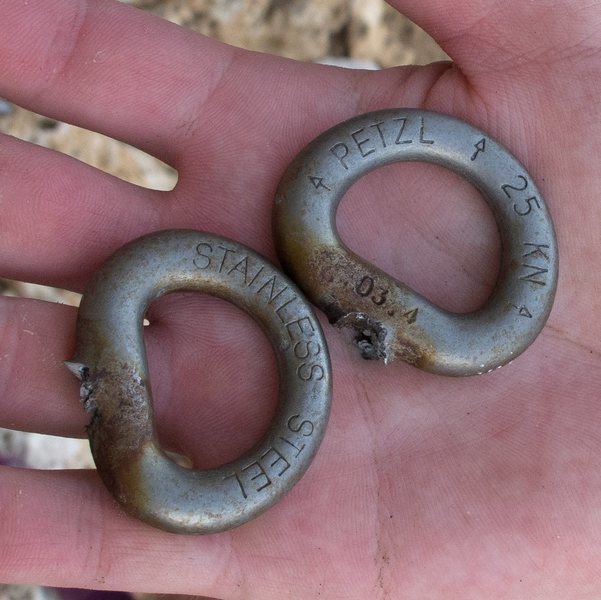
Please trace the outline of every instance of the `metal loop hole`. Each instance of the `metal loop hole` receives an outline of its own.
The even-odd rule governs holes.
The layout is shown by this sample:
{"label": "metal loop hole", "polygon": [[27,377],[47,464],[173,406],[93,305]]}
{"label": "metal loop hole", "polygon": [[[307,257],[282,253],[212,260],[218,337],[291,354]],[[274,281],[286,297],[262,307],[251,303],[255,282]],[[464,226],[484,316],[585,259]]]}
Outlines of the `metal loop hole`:
{"label": "metal loop hole", "polygon": [[275,355],[271,344],[258,325],[248,314],[228,301],[198,292],[174,292],[155,300],[149,307],[148,314],[152,316],[151,325],[144,330],[148,355],[152,397],[158,416],[155,421],[161,449],[185,456],[192,468],[205,469],[221,467],[247,452],[266,434],[273,419],[277,403],[279,385]]}
{"label": "metal loop hole", "polygon": [[336,223],[340,237],[351,250],[424,296],[442,308],[454,313],[469,313],[484,306],[492,293],[499,274],[501,241],[493,213],[482,195],[470,182],[447,168],[423,162],[402,162],[376,168],[356,181],[345,194],[337,210]]}

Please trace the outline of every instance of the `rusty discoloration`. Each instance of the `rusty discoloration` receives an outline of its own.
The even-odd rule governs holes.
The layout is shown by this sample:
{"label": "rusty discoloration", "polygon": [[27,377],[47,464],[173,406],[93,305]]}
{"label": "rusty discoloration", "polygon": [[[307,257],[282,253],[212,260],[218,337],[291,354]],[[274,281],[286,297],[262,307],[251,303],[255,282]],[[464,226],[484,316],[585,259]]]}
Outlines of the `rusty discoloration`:
{"label": "rusty discoloration", "polygon": [[396,358],[422,369],[427,370],[435,363],[437,355],[436,349],[432,341],[422,329],[416,331],[421,336],[418,343],[408,339],[403,339],[402,331],[397,330],[395,339],[391,345],[388,361],[391,361]]}
{"label": "rusty discoloration", "polygon": [[146,383],[136,371],[123,362],[115,361],[113,365],[105,366],[102,370],[92,371],[88,368],[81,387],[87,391],[83,407],[92,414],[87,429],[91,449],[100,474],[106,486],[113,490],[117,498],[127,507],[127,499],[133,486],[138,490],[138,494],[142,493],[137,465],[146,446],[155,443],[152,421],[149,410],[149,397]]}
{"label": "rusty discoloration", "polygon": [[130,505],[131,489],[136,489],[139,499],[144,492],[139,481],[139,464],[144,448],[156,442],[152,420],[151,398],[147,380],[139,371],[138,366],[128,362],[128,358],[115,355],[102,323],[93,319],[80,319],[76,356],[85,356],[85,360],[68,362],[67,366],[81,381],[80,398],[85,409],[90,415],[87,431],[93,456],[99,473],[106,485],[129,512],[136,512]]}
{"label": "rusty discoloration", "polygon": [[[309,268],[303,279],[307,294],[317,298],[317,303],[323,310],[331,324],[338,328],[352,328],[356,333],[354,340],[363,358],[370,360],[381,360],[386,364],[398,359],[424,369],[436,358],[436,349],[432,340],[418,324],[409,322],[401,316],[411,310],[400,298],[404,285],[372,265],[363,261],[347,249],[320,246],[307,251],[303,246],[303,252],[307,252]],[[374,295],[358,293],[358,285],[367,278],[374,283]]]}
{"label": "rusty discoloration", "polygon": [[[296,286],[253,250],[221,237],[196,231],[182,230],[160,232],[146,236],[122,248],[96,273],[84,295],[78,316],[76,358],[66,365],[81,382],[80,393],[83,405],[91,416],[88,431],[92,452],[100,475],[108,489],[131,515],[169,531],[185,533],[213,533],[235,527],[266,510],[296,483],[308,467],[325,432],[331,397],[331,371],[326,342],[313,312]],[[161,449],[156,438],[142,324],[142,320],[150,302],[160,295],[176,290],[204,292],[229,300],[252,315],[267,335],[276,353],[281,380],[280,405],[269,432],[248,453],[225,465],[207,470],[184,468],[174,462]]]}

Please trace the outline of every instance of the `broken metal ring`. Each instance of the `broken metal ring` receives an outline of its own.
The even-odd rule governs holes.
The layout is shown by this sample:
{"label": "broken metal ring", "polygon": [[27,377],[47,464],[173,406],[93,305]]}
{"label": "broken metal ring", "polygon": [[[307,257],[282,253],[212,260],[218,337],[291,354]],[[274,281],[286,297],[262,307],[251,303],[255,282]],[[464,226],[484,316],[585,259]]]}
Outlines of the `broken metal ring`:
{"label": "broken metal ring", "polygon": [[[331,377],[329,357],[322,330],[309,305],[295,285],[258,254],[240,244],[210,234],[186,230],[154,233],[132,242],[115,253],[95,275],[84,295],[78,315],[76,355],[67,365],[81,380],[81,397],[92,416],[88,431],[96,466],[106,486],[129,513],[153,525],[173,532],[198,533],[217,532],[238,526],[269,508],[301,478],[315,455],[324,434],[329,414],[331,395]],[[143,318],[150,303],[163,294],[180,290],[203,292],[228,300],[246,311],[259,323],[275,350],[280,378],[279,406],[268,433],[257,445],[237,460],[218,468],[203,470],[187,469],[175,463],[159,448],[156,439],[143,331]]]}
{"label": "broken metal ring", "polygon": [[[362,115],[334,127],[311,142],[291,164],[283,176],[276,194],[273,225],[277,251],[285,269],[312,301],[323,310],[335,326],[355,328],[363,357],[389,361],[397,357],[430,372],[458,376],[484,373],[510,362],[531,344],[544,326],[553,304],[558,274],[558,252],[552,221],[539,190],[523,166],[501,145],[485,133],[464,122],[446,115],[415,109],[392,109]],[[424,161],[444,166],[465,177],[481,192],[493,211],[500,233],[503,248],[500,273],[495,290],[484,307],[469,314],[450,313],[433,304],[414,291],[356,255],[343,244],[336,231],[335,220],[337,206],[345,193],[356,180],[373,169],[397,161]]]}

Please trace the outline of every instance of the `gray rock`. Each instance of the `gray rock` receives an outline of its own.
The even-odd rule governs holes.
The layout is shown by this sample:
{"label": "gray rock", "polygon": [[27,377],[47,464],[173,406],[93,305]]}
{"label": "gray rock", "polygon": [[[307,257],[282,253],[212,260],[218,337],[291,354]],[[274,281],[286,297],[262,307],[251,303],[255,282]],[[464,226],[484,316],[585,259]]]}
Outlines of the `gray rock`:
{"label": "gray rock", "polygon": [[7,101],[1,98],[0,99],[0,116],[8,115],[12,113],[13,111],[13,105]]}

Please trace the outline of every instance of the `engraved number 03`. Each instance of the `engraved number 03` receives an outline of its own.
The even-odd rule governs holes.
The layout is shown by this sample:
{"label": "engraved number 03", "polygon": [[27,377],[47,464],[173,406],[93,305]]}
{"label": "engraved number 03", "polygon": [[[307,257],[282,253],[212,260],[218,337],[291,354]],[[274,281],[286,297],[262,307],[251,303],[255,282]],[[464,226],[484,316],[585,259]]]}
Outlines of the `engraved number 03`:
{"label": "engraved number 03", "polygon": [[375,287],[375,283],[373,277],[365,276],[358,284],[355,288],[358,295],[365,297],[371,296],[371,299],[374,304],[380,306],[386,302],[389,291],[388,289],[378,286],[376,294],[371,295]]}

